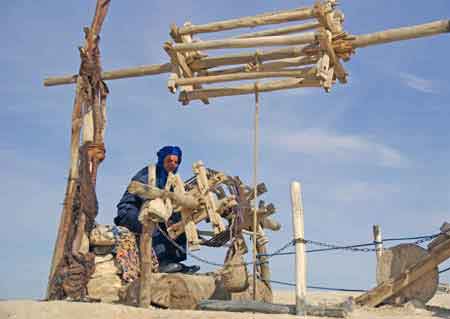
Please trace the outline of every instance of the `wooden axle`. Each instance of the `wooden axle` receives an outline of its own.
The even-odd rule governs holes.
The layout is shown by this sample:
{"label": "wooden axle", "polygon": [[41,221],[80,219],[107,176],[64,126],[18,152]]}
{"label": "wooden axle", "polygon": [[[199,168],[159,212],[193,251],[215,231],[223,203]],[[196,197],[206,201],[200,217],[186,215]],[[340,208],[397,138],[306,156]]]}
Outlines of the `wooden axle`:
{"label": "wooden axle", "polygon": [[303,20],[314,18],[314,8],[297,8],[297,9],[274,12],[260,14],[255,16],[251,16],[215,22],[202,25],[193,25],[180,27],[177,31],[178,35],[189,34],[194,34],[211,32],[215,32],[239,28],[260,26],[262,25],[275,24],[292,21]]}
{"label": "wooden axle", "polygon": [[436,35],[438,34],[450,32],[450,20],[442,20],[436,21],[430,23],[387,30],[379,32],[356,36],[354,40],[350,40],[353,48],[359,48],[393,42],[412,39]]}

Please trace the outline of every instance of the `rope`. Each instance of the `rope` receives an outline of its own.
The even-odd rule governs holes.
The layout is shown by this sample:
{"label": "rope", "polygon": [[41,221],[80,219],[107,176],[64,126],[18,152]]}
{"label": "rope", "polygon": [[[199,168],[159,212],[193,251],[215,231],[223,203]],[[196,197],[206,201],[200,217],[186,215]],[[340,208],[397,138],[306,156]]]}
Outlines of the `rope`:
{"label": "rope", "polygon": [[[367,292],[367,290],[355,289],[335,288],[330,287],[314,286],[307,286],[307,288],[311,289],[326,290],[335,291],[354,292]],[[286,282],[273,280],[269,280],[270,283],[273,283],[282,285],[295,287],[296,285],[297,284]]]}

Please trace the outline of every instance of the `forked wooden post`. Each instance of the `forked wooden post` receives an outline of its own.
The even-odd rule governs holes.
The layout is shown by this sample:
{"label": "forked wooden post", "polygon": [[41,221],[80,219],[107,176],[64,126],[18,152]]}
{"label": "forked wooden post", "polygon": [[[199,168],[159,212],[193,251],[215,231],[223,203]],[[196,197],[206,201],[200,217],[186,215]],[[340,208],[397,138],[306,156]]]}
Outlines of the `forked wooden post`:
{"label": "forked wooden post", "polygon": [[[305,315],[306,284],[306,261],[305,246],[304,242],[296,241],[295,246],[295,263],[296,285],[296,315]],[[292,209],[293,227],[294,239],[304,239],[304,214],[301,189],[301,184],[295,180],[291,185],[291,197]]]}
{"label": "forked wooden post", "polygon": [[373,225],[373,233],[376,251],[377,263],[378,264],[383,253],[383,244],[382,239],[381,230],[379,225]]}

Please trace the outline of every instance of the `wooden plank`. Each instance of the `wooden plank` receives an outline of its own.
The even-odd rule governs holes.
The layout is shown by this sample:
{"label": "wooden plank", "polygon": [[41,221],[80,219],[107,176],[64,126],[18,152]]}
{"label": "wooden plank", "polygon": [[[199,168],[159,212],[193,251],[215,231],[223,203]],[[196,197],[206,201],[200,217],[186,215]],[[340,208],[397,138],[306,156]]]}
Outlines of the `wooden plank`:
{"label": "wooden plank", "polygon": [[260,79],[274,77],[289,77],[309,79],[316,79],[316,67],[311,67],[307,68],[290,70],[270,71],[264,72],[244,72],[221,75],[211,76],[212,75],[204,76],[200,76],[192,78],[176,79],[175,84],[179,86],[184,85],[200,84],[213,83],[217,83],[231,81],[235,81],[256,79]]}
{"label": "wooden plank", "polygon": [[384,31],[361,35],[352,36],[354,37],[350,41],[353,48],[359,48],[393,42],[431,36],[450,32],[450,20],[441,20],[429,23],[386,30]]}
{"label": "wooden plank", "polygon": [[218,49],[241,48],[246,48],[270,46],[296,45],[305,44],[310,44],[316,42],[316,34],[313,32],[310,32],[297,35],[291,35],[269,36],[256,38],[238,39],[231,38],[227,39],[203,41],[199,41],[187,44],[173,44],[173,50],[181,52],[186,51],[201,50]]}
{"label": "wooden plank", "polygon": [[[196,100],[203,98],[209,98],[225,96],[229,96],[250,94],[254,94],[255,88],[253,84],[240,85],[242,86],[226,88],[214,88],[198,90],[195,90],[191,92],[181,92],[179,98],[180,101],[187,100],[191,101]],[[259,92],[268,92],[272,91],[289,89],[300,88],[304,88],[321,87],[320,80],[312,81],[314,80],[291,79],[284,80],[272,81],[264,83],[260,83],[258,89]]]}
{"label": "wooden plank", "polygon": [[248,27],[253,27],[261,25],[275,24],[292,21],[309,19],[314,17],[314,13],[312,8],[297,8],[297,9],[274,12],[260,14],[255,16],[251,16],[215,22],[202,25],[193,25],[181,27],[178,31],[180,35],[223,31],[232,29]]}
{"label": "wooden plank", "polygon": [[395,295],[428,272],[436,267],[441,263],[449,258],[450,258],[450,240],[448,237],[447,240],[441,243],[429,251],[429,255],[420,260],[399,276],[388,281],[383,282],[368,292],[361,295],[355,299],[357,304],[362,305],[375,307],[387,299]]}
{"label": "wooden plank", "polygon": [[308,23],[286,27],[268,30],[258,32],[242,34],[232,38],[249,38],[269,36],[282,35],[310,30],[316,29],[316,28],[320,27],[320,23],[316,22],[310,22]]}

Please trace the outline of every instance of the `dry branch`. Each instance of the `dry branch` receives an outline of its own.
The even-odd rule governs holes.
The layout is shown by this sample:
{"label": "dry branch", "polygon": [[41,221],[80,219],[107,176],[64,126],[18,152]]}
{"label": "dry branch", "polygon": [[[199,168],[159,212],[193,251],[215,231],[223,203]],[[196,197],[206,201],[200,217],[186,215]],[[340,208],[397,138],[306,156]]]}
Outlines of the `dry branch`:
{"label": "dry branch", "polygon": [[[179,98],[180,101],[189,100],[196,100],[204,98],[209,98],[225,96],[229,96],[251,94],[255,94],[255,85],[253,84],[242,85],[242,86],[227,88],[214,88],[208,89],[196,90],[189,92],[181,92]],[[290,79],[286,80],[273,81],[265,83],[260,83],[258,87],[258,92],[267,92],[279,90],[298,88],[305,87],[320,87],[320,81],[308,81],[300,79]]]}
{"label": "dry branch", "polygon": [[178,34],[182,35],[185,34],[191,34],[222,31],[239,28],[250,27],[254,27],[260,25],[276,24],[286,22],[314,18],[313,8],[299,8],[295,9],[261,14],[255,16],[251,16],[221,21],[211,23],[202,25],[195,25],[185,26],[178,29]]}
{"label": "dry branch", "polygon": [[173,44],[173,50],[182,52],[183,51],[203,50],[212,49],[241,48],[272,46],[294,45],[307,44],[312,43],[316,41],[316,34],[312,32],[297,35],[269,36],[256,38],[240,39],[234,39],[232,38],[219,40],[199,41],[193,43],[179,44]]}

